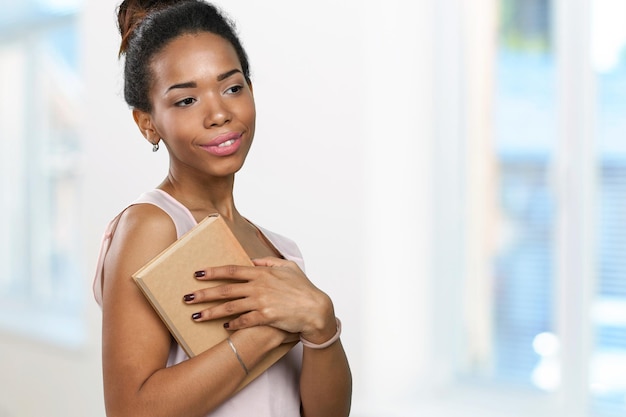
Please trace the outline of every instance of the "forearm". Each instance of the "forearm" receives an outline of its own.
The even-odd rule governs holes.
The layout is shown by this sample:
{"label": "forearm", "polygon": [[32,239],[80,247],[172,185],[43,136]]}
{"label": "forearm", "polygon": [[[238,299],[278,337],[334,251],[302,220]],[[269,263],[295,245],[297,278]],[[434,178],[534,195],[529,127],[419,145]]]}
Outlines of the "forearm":
{"label": "forearm", "polygon": [[352,380],[349,365],[341,341],[338,341],[326,349],[312,349],[304,347],[303,363],[300,384],[301,395],[303,408],[303,417],[345,417],[349,415],[351,403]]}
{"label": "forearm", "polygon": [[[211,349],[196,357],[171,367],[158,370],[148,377],[135,392],[115,392],[116,386],[115,381],[105,382],[110,391],[107,400],[107,417],[165,417],[185,415],[190,417],[206,415],[233,395],[247,374],[227,342],[222,342]],[[231,339],[246,367],[251,370],[264,356],[267,352],[280,343],[274,331],[264,331],[261,327],[238,331],[232,334]]]}

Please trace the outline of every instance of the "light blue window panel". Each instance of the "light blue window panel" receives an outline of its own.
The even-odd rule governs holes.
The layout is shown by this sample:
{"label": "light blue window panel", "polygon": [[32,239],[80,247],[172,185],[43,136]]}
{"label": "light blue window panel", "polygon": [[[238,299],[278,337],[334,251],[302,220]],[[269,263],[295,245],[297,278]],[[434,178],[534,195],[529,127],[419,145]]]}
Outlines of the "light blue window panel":
{"label": "light blue window panel", "polygon": [[81,117],[81,85],[79,71],[77,24],[79,5],[77,1],[13,1],[1,0],[0,8],[0,178],[0,329],[71,347],[80,346],[85,336],[82,309],[84,302],[84,284],[81,276],[79,174],[80,144],[78,130]]}
{"label": "light blue window panel", "polygon": [[596,209],[596,266],[591,317],[593,340],[583,342],[593,345],[587,364],[561,364],[554,315],[557,299],[555,292],[555,192],[552,188],[557,131],[556,82],[556,67],[551,36],[552,6],[548,0],[501,0],[501,28],[498,55],[495,105],[496,117],[496,141],[500,178],[500,208],[511,232],[505,245],[494,261],[495,281],[494,347],[495,355],[493,372],[496,379],[553,393],[560,388],[560,366],[583,366],[589,369],[588,393],[590,408],[586,413],[591,417],[614,417],[626,415],[626,111],[626,38],[622,16],[626,14],[626,1],[593,0],[593,65],[596,72],[596,113],[587,116],[594,119],[596,129],[593,140],[597,147],[597,180],[594,205]]}
{"label": "light blue window panel", "polygon": [[599,169],[597,222],[598,260],[592,317],[594,339],[590,370],[591,403],[593,415],[600,417],[626,416],[626,112],[626,33],[621,17],[626,11],[626,0],[593,0],[592,41],[593,64],[596,76],[596,133],[597,154]]}
{"label": "light blue window panel", "polygon": [[494,261],[494,317],[493,322],[494,344],[493,378],[515,385],[547,389],[558,376],[558,369],[545,369],[545,359],[536,348],[537,340],[554,335],[554,291],[555,271],[553,251],[555,240],[555,222],[554,191],[551,186],[551,179],[557,128],[555,57],[551,37],[551,6],[548,0],[501,0],[499,41],[496,59],[496,78],[494,103],[495,119],[495,144],[499,174],[499,210],[510,232]]}

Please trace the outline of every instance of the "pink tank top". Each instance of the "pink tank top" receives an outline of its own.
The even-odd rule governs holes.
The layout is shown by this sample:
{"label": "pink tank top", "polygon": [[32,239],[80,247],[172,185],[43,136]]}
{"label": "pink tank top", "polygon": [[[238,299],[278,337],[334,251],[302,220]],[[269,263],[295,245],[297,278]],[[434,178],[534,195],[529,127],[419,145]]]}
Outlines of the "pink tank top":
{"label": "pink tank top", "polygon": [[[300,417],[299,377],[302,359],[302,348],[299,343],[286,355],[238,393],[205,417],[240,417],[244,416],[267,417]],[[165,211],[173,221],[179,238],[197,224],[191,213],[186,207],[162,190],[154,189],[143,194],[131,204],[153,204]],[[109,223],[103,236],[93,286],[95,299],[100,306],[102,302],[102,285],[104,261],[120,216],[119,214]],[[296,262],[303,271],[304,265],[301,253],[294,242],[282,236],[256,226],[284,258]],[[172,366],[189,358],[177,343],[173,343],[170,350],[167,366]]]}

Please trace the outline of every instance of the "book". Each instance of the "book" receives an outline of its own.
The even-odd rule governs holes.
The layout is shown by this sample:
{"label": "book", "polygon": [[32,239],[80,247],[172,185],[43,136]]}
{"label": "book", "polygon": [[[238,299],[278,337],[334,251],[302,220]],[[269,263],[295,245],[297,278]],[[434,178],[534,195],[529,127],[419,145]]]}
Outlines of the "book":
{"label": "book", "polygon": [[[191,318],[193,313],[217,304],[222,301],[190,305],[183,302],[183,296],[199,289],[225,284],[229,280],[203,281],[197,280],[194,276],[194,272],[213,266],[234,265],[253,266],[252,262],[222,217],[216,214],[205,218],[179,239],[150,261],[133,275],[134,280],[167,327],[174,338],[190,358],[195,356],[214,346],[227,338],[230,333],[222,325],[231,318],[223,318],[195,323]],[[239,390],[252,381],[289,351],[296,342],[282,345],[269,352],[249,373],[238,389]]]}

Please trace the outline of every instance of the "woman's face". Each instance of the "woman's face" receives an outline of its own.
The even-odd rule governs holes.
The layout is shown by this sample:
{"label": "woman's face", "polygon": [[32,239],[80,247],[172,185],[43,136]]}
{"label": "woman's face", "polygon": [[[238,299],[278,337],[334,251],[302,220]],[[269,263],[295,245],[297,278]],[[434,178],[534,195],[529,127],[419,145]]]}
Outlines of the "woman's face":
{"label": "woman's face", "polygon": [[149,92],[153,110],[147,117],[156,138],[146,137],[153,143],[161,137],[170,152],[170,169],[174,175],[185,175],[221,177],[232,175],[241,168],[249,150],[254,136],[256,114],[252,91],[241,70],[240,62],[234,49],[228,41],[212,33],[203,33],[182,35],[170,42],[152,61],[153,84]]}

